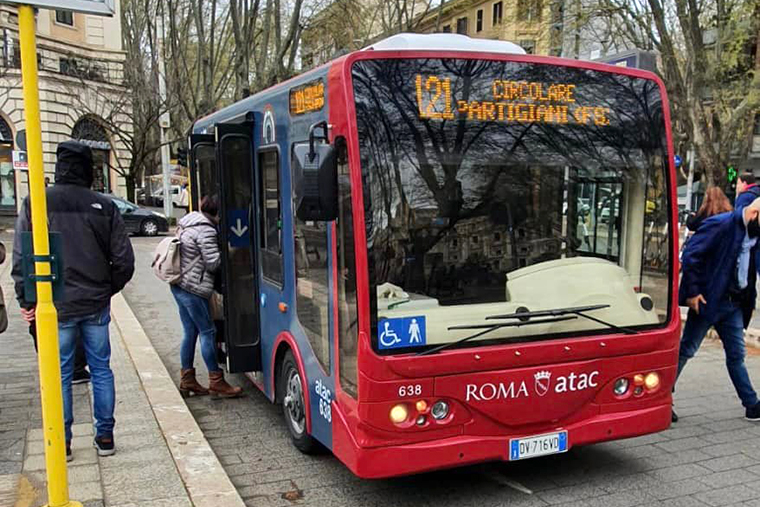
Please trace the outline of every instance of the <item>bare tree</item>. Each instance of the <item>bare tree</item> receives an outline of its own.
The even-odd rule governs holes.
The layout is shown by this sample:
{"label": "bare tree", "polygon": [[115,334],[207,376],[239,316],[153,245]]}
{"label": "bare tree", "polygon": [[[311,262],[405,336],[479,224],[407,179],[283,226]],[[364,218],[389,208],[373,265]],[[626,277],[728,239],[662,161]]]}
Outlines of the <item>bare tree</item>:
{"label": "bare tree", "polygon": [[378,4],[383,31],[384,35],[390,35],[402,32],[415,32],[430,11],[431,7],[431,2],[427,0],[381,0]]}
{"label": "bare tree", "polygon": [[760,107],[760,60],[752,55],[760,53],[760,3],[755,0],[716,0],[712,2],[701,2],[697,0],[600,0],[603,11],[616,31],[613,36],[623,36],[635,47],[656,49],[660,54],[663,74],[675,119],[696,151],[709,184],[725,183],[724,176],[732,151],[738,150],[746,152],[749,129],[754,115]]}

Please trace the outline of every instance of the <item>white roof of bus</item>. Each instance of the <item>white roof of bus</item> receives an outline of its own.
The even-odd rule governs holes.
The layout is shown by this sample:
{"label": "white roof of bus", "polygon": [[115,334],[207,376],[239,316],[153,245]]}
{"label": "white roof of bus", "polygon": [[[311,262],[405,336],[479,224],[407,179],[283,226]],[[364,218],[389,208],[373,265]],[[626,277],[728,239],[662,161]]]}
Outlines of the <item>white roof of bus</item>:
{"label": "white roof of bus", "polygon": [[471,38],[467,36],[456,34],[423,34],[401,33],[382,40],[364,49],[365,51],[370,50],[436,50],[497,53],[518,54],[526,54],[523,48],[514,43],[505,41]]}

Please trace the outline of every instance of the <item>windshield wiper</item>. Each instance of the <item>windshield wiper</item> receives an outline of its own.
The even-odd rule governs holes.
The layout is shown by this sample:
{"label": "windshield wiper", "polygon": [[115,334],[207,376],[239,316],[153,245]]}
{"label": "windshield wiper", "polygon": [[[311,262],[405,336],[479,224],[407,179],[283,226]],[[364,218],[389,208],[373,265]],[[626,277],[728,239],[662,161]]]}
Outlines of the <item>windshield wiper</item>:
{"label": "windshield wiper", "polygon": [[517,312],[510,314],[487,316],[485,320],[517,319],[527,322],[532,318],[537,317],[553,317],[572,314],[606,326],[609,328],[625,334],[636,334],[637,331],[608,322],[586,314],[585,312],[608,308],[610,304],[598,304],[583,306],[562,308],[556,309]]}
{"label": "windshield wiper", "polygon": [[450,330],[475,329],[483,329],[483,331],[478,332],[453,342],[446,343],[430,349],[418,353],[415,355],[430,355],[466,342],[484,335],[496,330],[508,327],[519,327],[527,325],[533,325],[566,321],[576,319],[576,316],[560,316],[551,318],[538,320],[490,324],[483,324],[452,326],[447,329]]}
{"label": "windshield wiper", "polygon": [[[520,321],[500,324],[482,324],[451,326],[447,330],[478,329],[484,330],[453,342],[443,344],[433,348],[417,353],[417,355],[430,355],[466,342],[505,327],[517,327],[573,320],[580,317],[593,321],[625,334],[637,334],[636,330],[628,329],[583,313],[610,307],[609,303],[583,306],[533,311],[524,310],[509,314],[487,316],[485,320],[495,320],[516,319]],[[537,317],[544,317],[539,320],[530,320]]]}

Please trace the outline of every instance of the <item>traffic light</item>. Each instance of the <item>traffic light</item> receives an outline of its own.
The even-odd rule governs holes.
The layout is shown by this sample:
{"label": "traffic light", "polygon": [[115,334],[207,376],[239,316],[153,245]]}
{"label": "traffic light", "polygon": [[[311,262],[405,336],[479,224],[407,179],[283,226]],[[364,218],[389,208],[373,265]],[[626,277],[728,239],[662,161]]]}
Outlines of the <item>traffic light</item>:
{"label": "traffic light", "polygon": [[734,167],[731,164],[727,169],[727,175],[729,184],[734,183],[737,177],[737,172]]}
{"label": "traffic light", "polygon": [[177,153],[177,164],[183,167],[188,167],[188,160],[187,156],[188,154],[187,149],[182,148],[178,148]]}

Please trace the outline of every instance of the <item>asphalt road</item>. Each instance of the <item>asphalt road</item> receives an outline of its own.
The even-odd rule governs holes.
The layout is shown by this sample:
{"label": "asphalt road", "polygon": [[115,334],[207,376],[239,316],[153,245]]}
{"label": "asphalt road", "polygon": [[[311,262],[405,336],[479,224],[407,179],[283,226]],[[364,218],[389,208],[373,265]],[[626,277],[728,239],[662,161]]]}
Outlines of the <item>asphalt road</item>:
{"label": "asphalt road", "polygon": [[[513,463],[493,463],[397,479],[368,481],[356,478],[336,459],[328,455],[314,457],[302,455],[292,446],[278,407],[272,405],[243,377],[232,377],[232,382],[245,387],[246,398],[213,402],[210,397],[188,399],[189,407],[246,503],[256,507],[302,505],[319,506],[478,506],[539,506],[552,505],[612,507],[733,505],[760,507],[760,424],[744,421],[743,412],[726,373],[722,350],[714,344],[706,343],[699,355],[684,372],[675,401],[682,421],[662,434],[574,449],[562,455]],[[134,238],[137,259],[137,274],[125,291],[126,298],[176,382],[179,376],[180,321],[168,287],[153,276],[148,263],[158,239]],[[748,358],[748,366],[756,382],[760,384],[760,356]],[[205,369],[199,355],[195,364],[205,382]]]}

